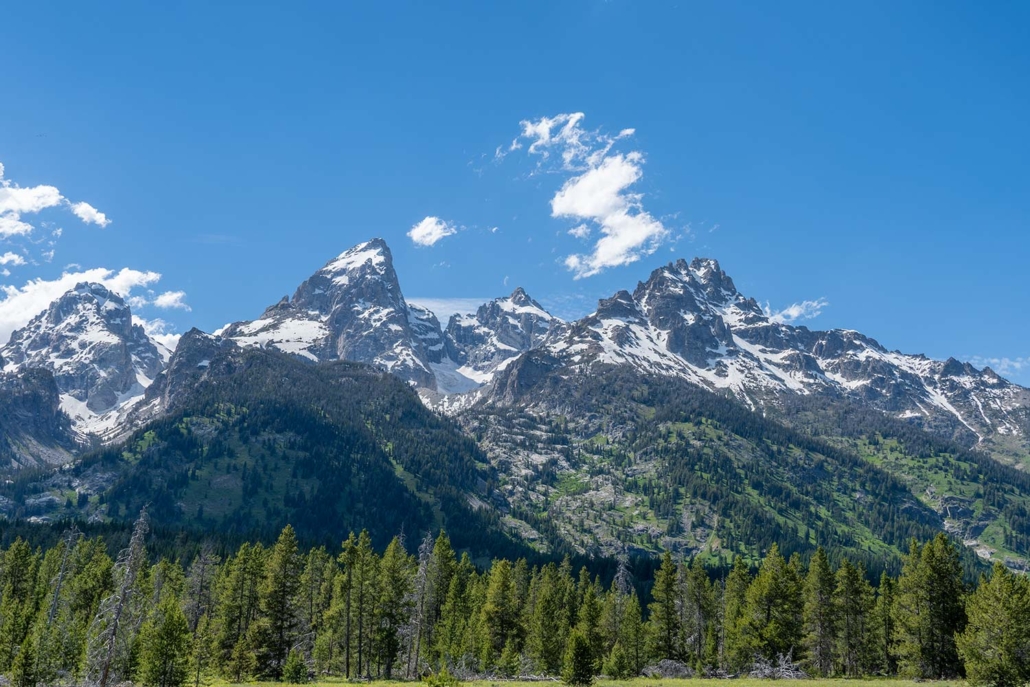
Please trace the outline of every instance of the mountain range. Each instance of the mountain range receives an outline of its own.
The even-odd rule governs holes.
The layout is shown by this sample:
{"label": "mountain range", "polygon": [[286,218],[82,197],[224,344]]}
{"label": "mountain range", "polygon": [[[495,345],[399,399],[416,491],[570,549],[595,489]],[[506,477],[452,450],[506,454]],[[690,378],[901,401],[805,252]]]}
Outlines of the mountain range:
{"label": "mountain range", "polygon": [[[439,422],[473,443],[465,470],[478,471],[478,477],[447,490],[385,454],[417,501],[434,504],[421,521],[461,511],[492,513],[499,532],[542,550],[618,553],[628,549],[644,553],[672,547],[717,550],[754,546],[772,530],[802,547],[832,532],[865,551],[900,550],[897,532],[920,527],[947,529],[985,557],[1023,558],[1026,521],[1022,470],[1030,464],[1030,390],[968,363],[901,353],[853,330],[814,331],[779,321],[737,290],[731,278],[711,259],[678,260],[653,271],[647,280],[602,300],[592,314],[568,323],[552,315],[521,288],[441,323],[433,312],[405,300],[387,243],[375,238],[343,252],[255,319],[236,321],[211,334],[189,331],[170,352],[135,323],[126,300],[99,284],[79,284],[14,333],[0,351],[0,409],[33,421],[0,423],[0,452],[13,466],[92,465],[83,507],[88,518],[106,518],[127,480],[139,487],[139,467],[113,469],[110,448],[138,443],[156,423],[186,422],[183,413],[216,415],[219,402],[239,409],[262,401],[256,380],[245,394],[234,386],[253,367],[324,377],[333,366],[350,363],[403,383],[389,398],[420,398],[420,423]],[[17,481],[19,498],[5,497],[9,514],[53,519],[64,507],[26,509],[25,500],[59,493],[52,480],[34,477],[33,486]],[[895,509],[875,517],[859,506],[876,478],[881,473],[879,505]],[[837,481],[829,493],[795,484],[800,475]],[[216,441],[259,455],[236,429]],[[291,407],[311,406],[299,387],[286,402]],[[338,420],[333,431],[352,437],[358,426]],[[821,500],[839,501],[839,512],[823,514]],[[197,405],[213,387],[223,400]],[[284,507],[265,506],[263,523]],[[1006,498],[991,503],[991,482]],[[895,523],[872,526],[870,516]],[[748,537],[747,527],[766,533]]]}

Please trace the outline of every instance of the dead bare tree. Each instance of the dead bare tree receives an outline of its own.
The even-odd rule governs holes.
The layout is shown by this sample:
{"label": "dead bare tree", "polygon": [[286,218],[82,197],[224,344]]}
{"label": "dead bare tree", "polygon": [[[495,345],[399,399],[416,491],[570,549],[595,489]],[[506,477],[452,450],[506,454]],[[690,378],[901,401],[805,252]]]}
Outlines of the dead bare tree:
{"label": "dead bare tree", "polygon": [[71,557],[78,542],[82,535],[74,526],[64,536],[61,561],[57,575],[51,581],[51,601],[35,658],[34,675],[41,676],[41,668],[49,677],[50,668],[54,662],[53,653],[60,648],[61,637],[54,632],[54,625],[59,611],[68,604],[62,594],[63,588]]}
{"label": "dead bare tree", "polygon": [[104,687],[121,682],[130,676],[122,674],[127,667],[131,647],[143,620],[146,599],[138,593],[137,582],[147,560],[145,540],[149,528],[148,517],[144,507],[135,523],[129,545],[120,552],[113,571],[114,592],[103,600],[98,611],[91,624],[88,636],[86,682],[89,687]]}
{"label": "dead bare tree", "polygon": [[212,609],[213,583],[220,559],[214,552],[214,547],[210,541],[203,543],[200,551],[192,563],[187,580],[185,611],[192,635],[196,637],[200,619]]}

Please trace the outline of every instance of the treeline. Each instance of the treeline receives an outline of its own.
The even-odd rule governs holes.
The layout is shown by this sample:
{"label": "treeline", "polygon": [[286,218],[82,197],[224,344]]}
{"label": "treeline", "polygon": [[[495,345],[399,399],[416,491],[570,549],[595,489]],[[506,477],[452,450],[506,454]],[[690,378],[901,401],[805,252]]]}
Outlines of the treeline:
{"label": "treeline", "polygon": [[972,590],[964,585],[958,551],[943,534],[922,545],[913,541],[898,578],[883,575],[874,589],[861,567],[846,559],[835,569],[820,548],[806,568],[797,554],[786,560],[773,544],[756,572],[738,558],[725,578],[714,580],[698,559],[678,562],[666,554],[652,581],[634,580],[624,564],[606,587],[584,568],[576,573],[569,560],[537,566],[501,559],[482,570],[454,550],[446,534],[425,537],[410,554],[402,538],[394,538],[380,554],[366,532],[348,536],[338,553],[319,548],[301,552],[293,527],[287,526],[272,547],[246,542],[224,560],[205,547],[185,566],[165,558],[153,564],[146,550],[147,520],[142,516],[126,548],[112,561],[101,538],[87,539],[74,532],[44,552],[16,539],[0,556],[0,669],[16,687],[80,682],[105,686],[130,681],[162,687],[202,684],[216,677],[237,683],[254,677],[304,683],[313,674],[362,678],[412,678],[445,671],[458,676],[562,675],[569,683],[585,684],[601,673],[618,679],[636,675],[658,662],[706,675],[743,675],[764,664],[790,665],[819,676],[901,675],[925,678],[968,677],[977,684],[1016,685],[1030,680],[1030,583],[999,565]]}

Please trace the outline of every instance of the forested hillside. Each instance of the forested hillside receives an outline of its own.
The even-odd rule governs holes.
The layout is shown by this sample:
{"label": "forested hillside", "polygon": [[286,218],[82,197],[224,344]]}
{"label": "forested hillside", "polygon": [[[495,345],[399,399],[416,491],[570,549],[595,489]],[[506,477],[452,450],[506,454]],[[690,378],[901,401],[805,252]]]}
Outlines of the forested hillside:
{"label": "forested hillside", "polygon": [[495,555],[522,551],[521,545],[504,534],[492,509],[470,507],[470,498],[485,491],[493,473],[475,443],[448,420],[428,411],[403,381],[365,366],[340,362],[316,366],[279,352],[228,347],[203,363],[210,374],[189,379],[189,393],[179,393],[167,412],[131,436],[124,444],[89,454],[69,468],[54,472],[22,472],[3,488],[10,518],[131,519],[145,504],[160,525],[236,536],[244,534],[272,537],[289,521],[306,542],[331,542],[342,532],[367,526],[376,545],[385,545],[397,532],[449,526],[462,547]]}
{"label": "forested hillside", "polygon": [[[843,404],[839,416],[852,422],[847,432],[833,432],[831,411],[804,419],[801,407],[763,416],[730,399],[707,391],[685,381],[637,374],[615,366],[600,374],[575,379],[548,371],[545,361],[531,367],[527,360],[510,371],[506,402],[483,406],[462,416],[467,429],[479,439],[501,475],[498,489],[512,504],[512,526],[537,542],[572,541],[586,549],[654,555],[663,550],[700,553],[726,562],[736,554],[757,558],[775,541],[788,553],[810,554],[820,544],[834,557],[847,555],[875,570],[896,570],[910,538],[926,539],[951,526],[953,515],[925,496],[923,483],[912,477],[941,460],[953,482],[961,477],[961,486],[945,481],[940,490],[977,489],[1011,505],[984,511],[998,533],[995,552],[1027,553],[1018,540],[1021,507],[1029,492],[1024,474],[935,438],[906,423],[894,423],[872,410],[866,417],[851,415]],[[876,458],[868,449],[869,440],[893,448],[895,459],[906,461],[904,469]]]}
{"label": "forested hillside", "polygon": [[298,682],[329,675],[353,678],[412,678],[425,675],[498,678],[558,674],[571,684],[588,684],[598,673],[619,679],[639,674],[779,677],[891,675],[940,679],[967,675],[978,683],[1017,684],[1030,678],[1030,665],[1018,653],[1030,644],[1030,585],[1000,565],[973,590],[964,583],[957,549],[943,534],[922,545],[912,540],[899,577],[882,574],[872,586],[862,565],[846,558],[834,565],[820,548],[805,565],[797,554],[786,560],[775,543],[754,569],[738,556],[725,576],[704,567],[701,557],[677,561],[667,552],[652,579],[636,579],[624,564],[606,582],[565,560],[539,566],[501,558],[482,568],[455,552],[446,534],[394,539],[378,550],[367,531],[349,535],[339,546],[304,549],[288,525],[271,547],[249,542],[227,549],[205,544],[186,560],[156,559],[148,550],[148,516],[142,514],[125,548],[113,561],[104,541],[69,530],[49,548],[35,549],[18,537],[0,555],[0,670],[18,686],[78,682],[106,686],[128,681],[165,687],[197,684],[216,676],[236,683],[253,677]]}

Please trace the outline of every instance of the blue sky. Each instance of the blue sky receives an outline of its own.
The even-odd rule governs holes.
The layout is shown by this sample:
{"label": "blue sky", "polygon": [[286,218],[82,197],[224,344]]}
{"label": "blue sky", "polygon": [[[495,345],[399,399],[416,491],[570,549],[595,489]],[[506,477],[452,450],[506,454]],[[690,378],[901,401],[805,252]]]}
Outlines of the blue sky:
{"label": "blue sky", "polygon": [[[1027,3],[686,3],[579,0],[550,2],[494,3],[17,3],[4,7],[1,31],[5,67],[0,92],[0,208],[0,254],[7,299],[0,303],[0,337],[68,279],[102,276],[133,294],[142,318],[210,330],[232,320],[253,318],[341,250],[376,235],[390,242],[406,296],[449,299],[496,297],[519,285],[564,317],[586,314],[600,297],[630,287],[671,258],[717,257],[742,291],[778,310],[810,300],[808,327],[859,329],[892,348],[942,357],[991,360],[1014,380],[1030,384],[1030,232],[1030,41]],[[432,246],[417,245],[407,234],[430,216],[417,235]]]}

